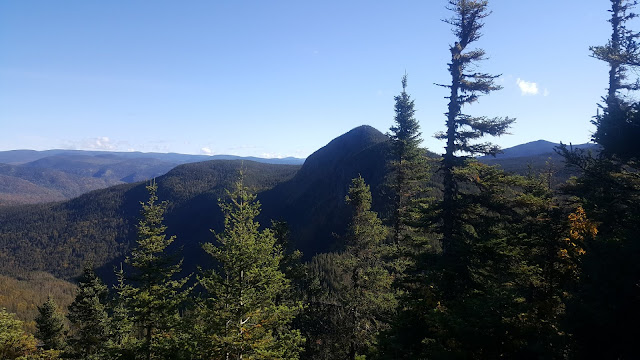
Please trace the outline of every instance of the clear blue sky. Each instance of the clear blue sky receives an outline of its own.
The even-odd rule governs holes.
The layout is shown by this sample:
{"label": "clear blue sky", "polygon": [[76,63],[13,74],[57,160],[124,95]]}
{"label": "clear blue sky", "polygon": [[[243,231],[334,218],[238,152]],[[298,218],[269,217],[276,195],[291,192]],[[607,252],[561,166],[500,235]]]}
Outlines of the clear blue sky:
{"label": "clear blue sky", "polygon": [[[379,1],[349,0],[233,1],[229,0],[185,1],[66,1],[0,0],[0,150],[67,148],[304,157],[353,127],[366,123],[384,132],[392,125],[394,97],[401,89],[400,80],[405,71],[410,75],[408,91],[415,100],[425,146],[438,153],[444,145],[432,136],[444,128],[447,89],[433,85],[448,82],[448,46],[454,39],[449,26],[440,20],[449,17],[445,0],[410,0]],[[481,63],[480,70],[500,74],[504,89],[485,97],[465,110],[476,115],[517,117],[512,134],[495,140],[504,147],[541,139],[578,143],[587,142],[593,129],[589,122],[607,86],[607,65],[589,57],[588,46],[604,44],[609,36],[608,0],[492,0],[488,3],[493,12],[488,18],[479,44],[491,58]]]}

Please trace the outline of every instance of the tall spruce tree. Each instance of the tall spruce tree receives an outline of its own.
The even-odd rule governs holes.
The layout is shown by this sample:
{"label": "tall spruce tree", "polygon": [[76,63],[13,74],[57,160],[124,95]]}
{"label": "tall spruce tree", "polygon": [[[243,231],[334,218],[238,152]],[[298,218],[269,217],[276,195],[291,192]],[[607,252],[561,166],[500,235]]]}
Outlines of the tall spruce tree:
{"label": "tall spruce tree", "polygon": [[346,328],[346,339],[348,346],[348,358],[354,360],[359,356],[376,354],[377,338],[380,332],[387,329],[397,304],[394,292],[392,288],[393,278],[385,263],[386,248],[384,241],[388,232],[375,212],[371,211],[371,202],[372,198],[369,186],[365,182],[360,176],[352,180],[346,200],[352,209],[352,217],[348,232],[346,249],[338,261],[338,267],[343,276],[344,281],[340,283],[337,289],[337,294],[343,308],[344,317],[341,324]]}
{"label": "tall spruce tree", "polygon": [[52,297],[48,297],[47,301],[42,305],[37,307],[39,313],[35,320],[37,330],[35,336],[43,343],[42,348],[45,350],[63,350],[66,345],[65,340],[65,332],[64,317]]}
{"label": "tall spruce tree", "polygon": [[199,349],[203,358],[227,359],[298,359],[303,339],[299,331],[291,328],[291,322],[300,310],[300,305],[289,301],[290,282],[280,268],[283,257],[283,249],[279,246],[272,230],[268,229],[260,230],[255,218],[260,214],[260,205],[256,198],[243,183],[241,173],[241,178],[230,193],[228,202],[220,201],[220,206],[225,216],[224,231],[215,235],[216,243],[207,243],[203,245],[204,250],[216,261],[216,269],[201,276],[200,283],[206,290],[207,298],[199,310]]}
{"label": "tall spruce tree", "polygon": [[[448,65],[452,84],[442,86],[450,89],[446,125],[446,132],[435,134],[438,139],[446,140],[446,149],[441,166],[444,190],[442,206],[442,246],[444,255],[451,260],[450,264],[459,264],[456,259],[463,251],[459,231],[462,227],[458,198],[458,181],[454,176],[454,168],[464,165],[464,157],[457,154],[470,155],[479,154],[494,155],[500,151],[499,147],[488,142],[482,143],[471,143],[485,135],[498,136],[505,134],[515,119],[497,117],[493,118],[472,116],[462,113],[463,107],[477,101],[480,96],[502,88],[493,82],[498,76],[475,71],[478,62],[485,58],[485,51],[481,49],[468,50],[469,46],[481,38],[480,30],[484,27],[483,21],[489,14],[487,0],[450,0],[448,9],[454,13],[453,17],[444,21],[452,26],[456,41],[450,48],[451,59]],[[453,271],[455,277],[464,277],[462,266]]]}
{"label": "tall spruce tree", "polygon": [[71,348],[71,352],[74,358],[83,359],[100,359],[107,358],[106,350],[108,337],[109,333],[107,311],[106,306],[108,298],[108,288],[98,277],[94,271],[92,263],[87,263],[84,268],[82,276],[79,278],[77,294],[73,302],[69,305],[67,316],[71,324],[72,336],[68,341]]}
{"label": "tall spruce tree", "polygon": [[107,343],[108,353],[112,359],[129,360],[134,360],[136,351],[139,347],[139,342],[135,335],[134,324],[132,318],[132,314],[128,307],[128,296],[130,292],[130,286],[125,283],[125,273],[121,263],[120,268],[115,271],[117,281],[113,288],[114,294],[109,305],[111,315],[109,319],[109,339]]}
{"label": "tall spruce tree", "polygon": [[134,323],[141,328],[143,336],[139,352],[140,358],[151,359],[170,359],[176,357],[175,352],[180,351],[180,346],[174,330],[179,324],[181,319],[179,312],[188,295],[188,289],[184,289],[189,277],[179,278],[182,261],[176,261],[174,256],[166,251],[167,247],[175,240],[175,236],[168,237],[165,233],[166,227],[163,223],[164,216],[168,203],[164,202],[158,203],[157,190],[159,186],[153,181],[146,187],[149,193],[149,200],[142,204],[142,217],[137,226],[137,245],[125,261],[132,267],[132,271],[128,278],[130,283],[122,289],[126,308],[129,312]]}
{"label": "tall spruce tree", "polygon": [[402,239],[407,235],[407,228],[412,222],[410,215],[410,208],[418,193],[423,190],[428,170],[424,150],[419,147],[421,140],[420,127],[415,117],[414,101],[406,91],[407,83],[407,74],[402,77],[402,91],[399,95],[394,97],[395,103],[394,109],[395,111],[394,124],[390,129],[389,136],[391,140],[390,185],[393,191],[392,236],[395,244],[399,244]]}
{"label": "tall spruce tree", "polygon": [[640,243],[637,230],[640,226],[640,147],[637,140],[640,135],[640,105],[623,92],[639,89],[638,82],[628,79],[629,70],[640,65],[640,49],[637,42],[639,34],[630,30],[626,26],[629,20],[638,16],[632,12],[637,1],[611,0],[611,37],[607,45],[592,47],[592,56],[609,64],[609,85],[602,109],[592,122],[597,128],[592,138],[603,148],[597,155],[561,146],[560,153],[564,155],[568,165],[579,170],[582,174],[565,186],[564,191],[574,197],[579,206],[584,209],[585,217],[599,226],[597,236],[586,239],[584,260],[579,263],[580,281],[573,293],[573,301],[568,304],[567,310],[575,343],[576,357],[609,358],[638,358],[640,352],[634,345],[637,325],[640,321],[640,266],[637,259],[640,255]]}
{"label": "tall spruce tree", "polygon": [[638,16],[632,9],[638,4],[636,0],[611,0],[611,17],[609,21],[612,27],[611,38],[605,46],[594,46],[590,48],[593,57],[609,64],[609,87],[602,107],[603,113],[597,115],[592,122],[597,127],[591,139],[601,145],[604,153],[626,159],[640,156],[640,147],[635,139],[640,137],[640,113],[639,105],[635,102],[630,101],[621,94],[621,90],[640,90],[639,80],[628,82],[628,71],[640,65],[640,46],[638,42],[640,34],[627,28],[627,23]]}

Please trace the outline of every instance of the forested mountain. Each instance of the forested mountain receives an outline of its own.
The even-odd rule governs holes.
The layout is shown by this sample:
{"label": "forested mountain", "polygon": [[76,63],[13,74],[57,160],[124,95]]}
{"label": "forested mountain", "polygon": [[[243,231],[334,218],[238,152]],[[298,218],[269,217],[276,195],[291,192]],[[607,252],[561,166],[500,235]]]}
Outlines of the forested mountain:
{"label": "forested mountain", "polygon": [[[447,7],[455,41],[448,42],[450,82],[439,85],[448,90],[445,128],[435,136],[446,141],[445,154],[438,156],[420,147],[422,135],[405,73],[400,94],[394,97],[395,116],[386,136],[370,126],[359,126],[320,148],[301,165],[269,164],[245,160],[214,160],[183,164],[150,181],[116,185],[61,202],[0,207],[0,359],[60,359],[201,360],[210,359],[355,360],[446,359],[638,359],[638,325],[640,321],[640,146],[640,103],[627,93],[639,90],[638,80],[629,78],[640,62],[639,33],[627,29],[637,0],[611,0],[611,38],[606,45],[590,47],[592,56],[609,64],[609,89],[594,120],[593,145],[565,146],[539,141],[504,150],[485,138],[505,135],[515,120],[507,116],[491,117],[466,113],[480,97],[501,89],[497,75],[481,72],[480,65],[487,57],[484,50],[474,47],[490,11],[487,0],[450,0]],[[17,152],[0,173],[11,192],[22,188],[42,197],[64,196],[62,187],[51,186],[62,174],[120,182],[142,179],[174,160],[150,157],[146,160],[113,154],[52,154],[39,158],[32,152]]]}
{"label": "forested mountain", "polygon": [[[384,161],[380,161],[386,137],[375,129],[363,126],[343,135],[312,155],[298,173],[299,166],[267,164],[236,160],[217,160],[181,165],[157,179],[160,198],[170,202],[167,218],[170,233],[179,236],[175,246],[184,246],[185,255],[196,260],[201,254],[200,244],[211,237],[210,229],[220,230],[222,223],[222,215],[217,204],[217,199],[224,196],[224,192],[238,177],[239,171],[243,168],[245,184],[259,193],[259,200],[263,202],[263,224],[268,225],[270,219],[284,219],[291,222],[295,242],[310,253],[333,247],[322,236],[331,239],[331,232],[339,232],[345,223],[343,202],[349,179],[358,174],[371,178],[373,184],[380,183],[384,174]],[[15,206],[0,209],[0,267],[5,274],[16,274],[23,271],[42,270],[67,278],[75,277],[85,261],[93,259],[98,266],[120,257],[128,250],[133,236],[132,228],[139,214],[139,202],[145,198],[144,183],[120,185],[92,192],[62,203]],[[301,222],[315,218],[312,226],[303,227]]]}
{"label": "forested mountain", "polygon": [[[570,177],[578,174],[575,168],[570,168],[566,166],[565,159],[561,154],[555,151],[561,144],[551,142],[543,140],[539,140],[504,149],[499,153],[494,156],[482,156],[477,159],[481,162],[490,165],[497,165],[508,172],[521,175],[536,174],[545,173],[549,178],[550,183],[554,188],[566,182]],[[578,150],[591,151],[595,153],[599,150],[598,145],[591,143],[572,145],[573,149]]]}
{"label": "forested mountain", "polygon": [[[360,126],[335,139],[311,155],[302,166],[268,164],[237,160],[216,160],[180,165],[157,179],[160,199],[170,202],[166,221],[169,233],[177,235],[175,246],[184,247],[185,254],[196,264],[203,254],[199,244],[210,239],[210,229],[219,230],[222,226],[222,215],[216,202],[237,178],[240,169],[244,169],[244,182],[257,192],[263,208],[259,221],[266,226],[273,220],[285,220],[291,228],[292,244],[309,258],[315,254],[338,249],[343,243],[340,238],[348,222],[348,209],[344,201],[351,179],[360,175],[371,185],[374,208],[383,214],[388,210],[381,206],[389,193],[383,184],[387,173],[388,137],[370,126]],[[4,274],[19,274],[26,271],[47,271],[57,276],[69,279],[76,275],[85,261],[92,260],[98,265],[118,263],[133,241],[133,227],[139,214],[139,203],[145,196],[144,183],[118,185],[89,193],[62,203],[15,206],[0,209],[0,268]],[[0,169],[11,169],[8,174],[17,173],[45,184],[46,176],[37,174],[55,174],[61,178],[74,176],[54,170],[42,171],[35,163],[62,167],[81,174],[88,169],[86,161],[66,161],[55,155],[19,167],[4,165]],[[483,162],[500,164],[508,171],[526,171],[530,163],[534,171],[539,172],[545,170],[546,154],[523,157],[483,159]],[[112,162],[112,156],[82,157],[74,155],[78,159],[93,159],[92,164]],[[50,197],[71,194],[48,189]],[[564,169],[561,158],[554,167]],[[116,175],[118,167],[114,166],[110,173]],[[129,164],[141,160],[125,160]],[[92,178],[100,185],[100,179]],[[105,271],[110,272],[110,264]]]}
{"label": "forested mountain", "polygon": [[103,188],[120,183],[120,181],[90,176],[83,176],[55,169],[16,165],[0,164],[0,206],[5,205],[59,201],[72,198],[93,190]]}
{"label": "forested mountain", "polygon": [[11,164],[23,164],[35,161],[41,159],[54,156],[84,156],[98,158],[103,157],[115,159],[138,159],[142,158],[159,160],[165,162],[179,164],[211,160],[251,160],[259,162],[278,164],[285,164],[298,165],[303,163],[305,159],[291,157],[283,158],[273,158],[273,159],[254,157],[244,157],[232,155],[194,155],[174,153],[164,153],[122,152],[79,150],[68,150],[58,149],[54,150],[37,151],[33,150],[20,150],[0,151],[0,163]]}
{"label": "forested mountain", "polygon": [[223,155],[214,156],[153,153],[62,150],[35,151],[31,150],[0,151],[0,206],[18,204],[41,203],[70,199],[90,191],[114,185],[142,181],[163,175],[176,166],[185,163],[213,160],[250,160],[264,163],[283,164],[300,164],[305,160],[295,158],[269,159]]}
{"label": "forested mountain", "polygon": [[[544,140],[538,140],[503,149],[502,149],[501,153],[496,154],[495,157],[491,156],[483,156],[478,159],[492,159],[490,158],[500,159],[524,157],[529,157],[542,156],[556,154],[555,149],[560,146],[560,144],[551,142]],[[596,150],[599,145],[592,143],[586,143],[584,144],[572,145],[573,149]]]}

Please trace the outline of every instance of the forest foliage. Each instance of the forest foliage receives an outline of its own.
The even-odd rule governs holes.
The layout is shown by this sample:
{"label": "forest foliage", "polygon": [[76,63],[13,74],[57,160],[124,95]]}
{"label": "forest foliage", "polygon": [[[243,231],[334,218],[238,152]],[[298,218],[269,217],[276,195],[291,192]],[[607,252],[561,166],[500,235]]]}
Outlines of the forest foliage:
{"label": "forest foliage", "polygon": [[[349,174],[341,199],[308,198],[302,204],[316,203],[297,220],[336,210],[344,217],[344,226],[331,251],[302,255],[288,225],[280,221],[260,224],[264,203],[257,200],[256,184],[272,189],[263,198],[268,205],[281,195],[280,208],[297,204],[299,197],[282,195],[283,188],[312,193],[315,186],[327,186],[325,178],[306,185],[289,168],[266,174],[254,184],[245,172],[260,170],[252,165],[239,173],[231,166],[222,174],[208,173],[207,179],[221,186],[192,189],[205,183],[197,179],[186,185],[169,176],[161,186],[153,181],[146,186],[148,201],[137,191],[138,224],[131,224],[136,243],[121,247],[127,259],[114,268],[114,281],[104,282],[89,262],[83,269],[72,304],[60,307],[51,296],[38,307],[34,331],[26,331],[23,323],[4,308],[0,313],[0,354],[6,359],[431,359],[634,359],[640,356],[636,343],[640,318],[640,245],[640,153],[635,142],[626,135],[640,128],[633,93],[638,87],[628,75],[638,63],[638,34],[628,29],[636,1],[611,0],[612,37],[608,45],[592,47],[593,56],[610,66],[609,90],[593,122],[597,128],[592,139],[602,147],[598,153],[562,146],[557,151],[578,174],[559,188],[552,186],[552,172],[514,174],[476,161],[474,154],[495,154],[499,148],[479,138],[503,135],[514,119],[467,116],[463,111],[480,97],[498,89],[493,76],[477,69],[486,52],[467,47],[481,38],[481,30],[490,13],[486,0],[449,0],[450,24],[456,39],[451,48],[449,103],[445,115],[445,131],[437,136],[447,141],[446,155],[434,161],[419,145],[420,130],[404,74],[401,94],[395,97],[395,118],[385,141],[376,141],[377,134],[365,131],[359,147],[339,137],[329,149],[345,150],[339,161],[349,164],[362,160],[362,147],[373,149],[387,169],[385,174]],[[196,258],[174,243],[179,240],[170,229],[181,224],[164,216],[174,206],[188,206],[186,200],[198,198],[203,190],[209,191],[204,200],[216,203],[222,231],[213,231],[201,246],[206,258]],[[303,175],[318,172],[326,158],[315,156],[301,171]],[[291,176],[296,188],[277,185],[282,175]],[[380,178],[385,185],[372,189],[368,176]],[[159,200],[168,195],[178,199],[177,204]],[[187,261],[200,265],[185,269]]]}

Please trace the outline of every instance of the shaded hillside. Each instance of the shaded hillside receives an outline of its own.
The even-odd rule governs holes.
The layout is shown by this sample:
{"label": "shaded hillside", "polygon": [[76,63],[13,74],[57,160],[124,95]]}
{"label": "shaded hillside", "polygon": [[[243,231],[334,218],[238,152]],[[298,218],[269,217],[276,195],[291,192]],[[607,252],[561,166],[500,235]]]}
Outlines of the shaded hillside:
{"label": "shaded hillside", "polygon": [[284,220],[290,224],[293,243],[309,258],[315,254],[332,250],[341,243],[337,237],[343,235],[348,223],[349,213],[345,200],[351,180],[360,174],[370,186],[374,195],[374,209],[379,210],[382,202],[382,186],[386,172],[386,162],[388,150],[388,137],[370,126],[360,126],[337,138],[311,155],[293,179],[259,195],[259,199],[263,204],[265,210],[261,218],[263,223],[269,219]]}
{"label": "shaded hillside", "polygon": [[302,164],[304,159],[293,158],[271,159],[225,155],[206,156],[169,153],[109,152],[101,151],[59,150],[36,151],[29,150],[16,150],[12,151],[0,151],[0,206],[7,205],[41,203],[70,199],[92,190],[99,189],[118,184],[142,181],[161,176],[180,164],[214,160],[249,160],[263,163],[278,164]]}
{"label": "shaded hillside", "polygon": [[[312,155],[302,168],[298,166],[265,164],[248,161],[212,161],[181,165],[157,179],[160,199],[170,201],[166,222],[169,234],[176,234],[175,248],[182,248],[186,269],[193,271],[205,256],[199,245],[213,239],[210,229],[220,231],[222,227],[222,215],[217,202],[238,177],[239,170],[243,168],[245,184],[254,189],[263,205],[262,224],[269,225],[270,219],[283,219],[290,222],[293,232],[293,242],[309,255],[333,248],[337,241],[331,234],[343,234],[348,217],[344,200],[351,178],[361,174],[378,194],[385,172],[386,136],[371,127],[364,126],[355,129],[333,141]],[[127,252],[135,239],[134,225],[138,218],[140,207],[139,202],[147,199],[143,183],[120,185],[91,192],[72,200],[60,203],[8,207],[0,210],[0,272],[9,274],[24,271],[44,270],[67,279],[77,274],[85,261],[92,260],[97,264],[107,264],[103,269],[110,272],[111,264],[117,264]]]}
{"label": "shaded hillside", "polygon": [[[140,202],[146,200],[147,194],[143,183],[119,185],[91,192],[66,202],[5,207],[0,209],[0,274],[19,274],[26,271],[47,271],[59,277],[68,279],[78,274],[83,263],[90,260],[99,265],[121,258],[135,240],[135,224],[139,216]],[[186,245],[185,252],[191,249],[199,250],[199,243],[212,239],[209,229],[221,223],[222,215],[217,207],[217,201],[237,178],[240,168],[244,169],[245,182],[258,190],[263,190],[292,177],[299,166],[264,164],[246,161],[210,161],[182,165],[158,179],[160,199],[172,202],[167,218],[170,233],[179,235],[176,246]],[[191,253],[184,254],[191,259]]]}

